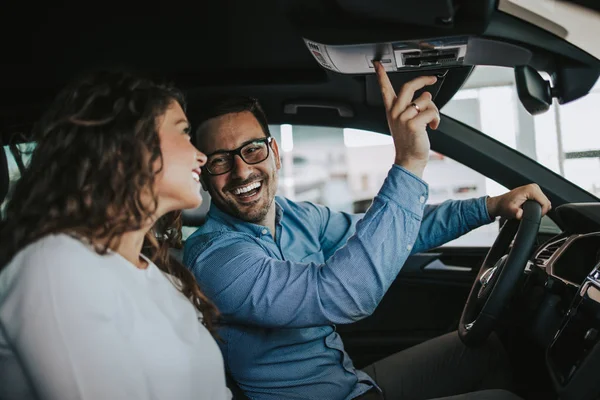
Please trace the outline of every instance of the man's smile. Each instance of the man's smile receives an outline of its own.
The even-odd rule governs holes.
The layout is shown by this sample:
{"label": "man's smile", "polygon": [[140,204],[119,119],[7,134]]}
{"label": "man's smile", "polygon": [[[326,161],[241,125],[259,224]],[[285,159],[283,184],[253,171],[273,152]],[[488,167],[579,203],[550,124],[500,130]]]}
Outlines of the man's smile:
{"label": "man's smile", "polygon": [[257,200],[259,196],[262,191],[263,186],[262,181],[256,181],[240,186],[238,186],[228,191],[240,202],[245,203],[249,203]]}

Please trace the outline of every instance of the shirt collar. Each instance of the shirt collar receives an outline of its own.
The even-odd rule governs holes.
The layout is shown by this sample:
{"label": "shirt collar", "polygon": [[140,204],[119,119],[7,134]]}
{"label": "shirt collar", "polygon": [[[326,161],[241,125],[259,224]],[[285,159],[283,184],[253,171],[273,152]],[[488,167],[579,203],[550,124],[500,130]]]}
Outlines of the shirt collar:
{"label": "shirt collar", "polygon": [[[225,212],[216,206],[212,201],[208,213],[208,217],[213,219],[225,225],[234,230],[260,237],[264,235],[264,230],[266,229],[264,226],[244,221]],[[276,214],[275,221],[276,225],[280,224],[283,216],[283,209],[279,202],[281,201],[276,195],[275,200]]]}
{"label": "shirt collar", "polygon": [[276,226],[277,225],[281,224],[284,212],[283,208],[280,204],[281,199],[277,196],[275,198],[276,211],[275,222]]}

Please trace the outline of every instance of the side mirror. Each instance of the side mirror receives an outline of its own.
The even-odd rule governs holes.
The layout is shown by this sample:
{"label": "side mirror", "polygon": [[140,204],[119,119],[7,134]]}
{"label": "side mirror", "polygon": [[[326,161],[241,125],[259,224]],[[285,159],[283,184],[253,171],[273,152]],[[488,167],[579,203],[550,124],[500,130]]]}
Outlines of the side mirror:
{"label": "side mirror", "polygon": [[525,109],[532,115],[536,115],[547,111],[552,104],[552,90],[549,82],[543,79],[541,75],[536,70],[529,66],[524,65],[515,67],[515,79],[518,96]]}

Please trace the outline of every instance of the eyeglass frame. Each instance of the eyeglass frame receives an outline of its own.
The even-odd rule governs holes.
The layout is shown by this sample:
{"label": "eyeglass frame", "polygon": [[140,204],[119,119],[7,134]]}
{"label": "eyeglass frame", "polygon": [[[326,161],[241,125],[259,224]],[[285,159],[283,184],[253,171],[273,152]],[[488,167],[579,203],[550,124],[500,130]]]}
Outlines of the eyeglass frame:
{"label": "eyeglass frame", "polygon": [[[238,155],[242,161],[243,161],[248,165],[255,165],[263,162],[268,159],[271,151],[270,148],[272,143],[273,137],[268,135],[267,137],[259,139],[254,139],[247,142],[241,146],[237,148],[232,150],[224,151],[219,150],[212,153],[206,155],[207,159],[207,162],[203,168],[211,176],[217,176],[225,174],[231,172],[234,168],[234,164],[232,163],[232,167],[227,171],[215,174],[210,171],[208,167],[208,161],[210,157],[216,154],[225,154],[231,157],[232,162],[235,156]],[[242,154],[242,149],[247,146],[251,144],[257,142],[262,142],[266,144],[267,150],[267,154],[265,158],[260,161],[255,162],[251,163],[247,162]]]}

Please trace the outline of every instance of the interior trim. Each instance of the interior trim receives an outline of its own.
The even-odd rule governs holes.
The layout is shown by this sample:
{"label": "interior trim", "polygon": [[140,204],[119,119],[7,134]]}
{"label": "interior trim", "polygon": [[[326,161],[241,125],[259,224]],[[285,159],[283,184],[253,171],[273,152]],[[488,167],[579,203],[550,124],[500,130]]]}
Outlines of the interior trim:
{"label": "interior trim", "polygon": [[589,39],[600,36],[600,13],[576,4],[554,0],[500,0],[498,6],[499,10],[537,26],[567,41],[584,50],[595,57],[600,59],[600,41]]}

